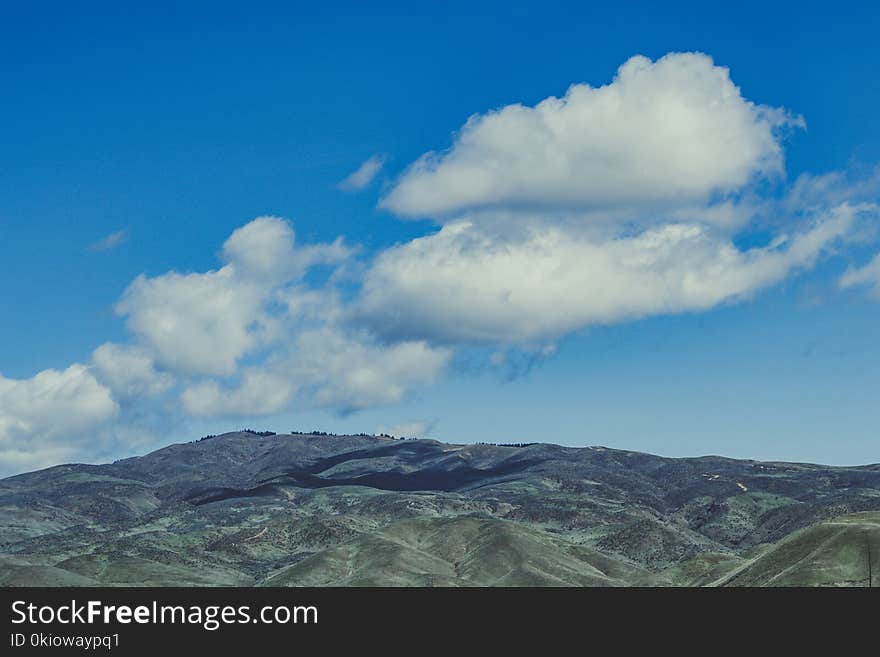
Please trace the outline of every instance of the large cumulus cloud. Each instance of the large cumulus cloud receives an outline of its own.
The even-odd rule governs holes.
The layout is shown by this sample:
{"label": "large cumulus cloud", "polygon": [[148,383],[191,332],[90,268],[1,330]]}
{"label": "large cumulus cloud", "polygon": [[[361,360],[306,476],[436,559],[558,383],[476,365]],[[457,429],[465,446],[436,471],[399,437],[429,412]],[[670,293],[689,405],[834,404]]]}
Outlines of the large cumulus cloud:
{"label": "large cumulus cloud", "polygon": [[449,216],[464,210],[556,208],[599,213],[630,211],[649,214],[709,201],[736,192],[756,177],[780,175],[783,170],[783,154],[778,135],[782,128],[803,123],[782,109],[757,105],[745,99],[726,69],[715,65],[710,57],[695,53],[678,53],[653,62],[638,55],[621,66],[614,81],[604,87],[574,84],[562,98],[550,97],[531,107],[516,104],[469,118],[447,152],[429,152],[410,167],[382,202],[383,206],[404,216]]}
{"label": "large cumulus cloud", "polygon": [[[802,126],[804,121],[785,109],[759,105],[745,98],[727,70],[702,53],[674,53],[655,61],[637,55],[623,64],[610,84],[598,87],[576,83],[562,98],[550,97],[531,107],[516,104],[469,118],[446,151],[427,153],[406,169],[380,204],[405,217],[430,217],[442,226],[438,232],[384,251],[366,274],[356,315],[388,338],[430,339],[439,342],[540,344],[591,325],[627,321],[658,314],[699,311],[746,298],[813,264],[853,230],[862,216],[877,213],[874,202],[850,202],[858,191],[838,174],[802,177],[793,186],[785,186],[783,140],[787,128]],[[776,233],[765,247],[738,249],[736,236],[744,226],[762,221]],[[854,272],[843,280],[851,284],[871,276]]]}
{"label": "large cumulus cloud", "polygon": [[47,465],[74,457],[84,448],[94,451],[94,430],[114,418],[119,410],[119,406],[112,396],[110,389],[98,382],[88,365],[74,364],[63,370],[47,369],[28,379],[13,379],[0,376],[0,473]]}
{"label": "large cumulus cloud", "polygon": [[445,225],[440,232],[385,251],[366,275],[359,313],[379,331],[393,338],[425,338],[443,342],[524,343],[547,341],[589,325],[614,323],[652,315],[706,310],[727,301],[742,300],[808,266],[851,229],[860,213],[872,208],[844,204],[815,219],[812,224],[788,236],[780,236],[768,246],[740,251],[728,237],[700,224],[666,224],[632,235],[599,239],[583,236],[563,226],[537,225],[526,234],[507,241],[466,221]]}

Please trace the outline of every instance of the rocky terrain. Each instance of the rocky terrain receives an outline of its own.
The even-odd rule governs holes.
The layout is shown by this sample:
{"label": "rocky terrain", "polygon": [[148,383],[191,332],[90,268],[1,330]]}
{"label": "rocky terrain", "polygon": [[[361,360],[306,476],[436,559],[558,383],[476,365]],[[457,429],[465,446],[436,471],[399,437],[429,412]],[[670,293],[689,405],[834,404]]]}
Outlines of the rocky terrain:
{"label": "rocky terrain", "polygon": [[863,586],[880,584],[880,465],[844,467],[734,460],[714,456],[676,459],[601,447],[569,448],[542,443],[521,446],[445,444],[429,440],[397,440],[385,436],[281,435],[237,432],[164,448],[147,455],[104,465],[64,465],[0,480],[0,584],[11,586],[63,585],[384,586],[619,586],[710,585],[751,586],[796,585]]}

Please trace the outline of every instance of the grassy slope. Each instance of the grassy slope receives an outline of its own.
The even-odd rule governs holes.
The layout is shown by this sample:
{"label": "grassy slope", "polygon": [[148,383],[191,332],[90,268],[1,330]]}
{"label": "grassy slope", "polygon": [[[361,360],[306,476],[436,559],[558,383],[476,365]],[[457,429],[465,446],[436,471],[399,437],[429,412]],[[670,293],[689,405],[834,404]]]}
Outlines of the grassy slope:
{"label": "grassy slope", "polygon": [[873,587],[880,584],[880,512],[865,512],[840,517],[796,532],[747,562],[734,572],[717,583],[728,586],[868,586],[868,555],[870,551],[873,569]]}
{"label": "grassy slope", "polygon": [[374,534],[358,538],[312,556],[267,578],[264,585],[338,586],[620,586],[635,582],[650,581],[650,575],[644,570],[604,556],[587,548],[574,545],[516,523],[500,520],[476,518],[454,518],[426,519],[422,518],[393,524]]}

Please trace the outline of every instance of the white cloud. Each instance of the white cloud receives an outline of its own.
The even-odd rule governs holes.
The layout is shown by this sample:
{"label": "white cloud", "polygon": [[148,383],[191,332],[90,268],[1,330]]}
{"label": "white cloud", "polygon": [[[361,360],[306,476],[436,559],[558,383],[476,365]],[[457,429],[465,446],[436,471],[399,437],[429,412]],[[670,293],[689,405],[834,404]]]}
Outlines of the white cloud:
{"label": "white cloud", "polygon": [[241,358],[279,339],[279,318],[269,310],[270,303],[285,287],[298,281],[309,267],[319,264],[336,264],[348,258],[351,252],[340,240],[327,244],[295,247],[295,234],[287,222],[275,217],[260,217],[233,232],[222,248],[222,257],[227,264],[218,270],[187,274],[171,272],[152,278],[141,275],[127,288],[115,310],[125,317],[128,327],[164,368],[190,374],[233,375]]}
{"label": "white cloud", "polygon": [[162,366],[177,372],[228,375],[234,373],[239,359],[268,340],[272,333],[272,320],[264,311],[265,290],[253,283],[240,280],[231,264],[219,270],[203,273],[181,274],[172,272],[153,278],[141,275],[127,288],[116,308],[119,314],[125,316],[127,325]]}
{"label": "white cloud", "polygon": [[359,311],[378,332],[396,338],[495,343],[542,341],[594,324],[606,324],[658,314],[706,310],[726,301],[741,299],[788,276],[793,270],[810,266],[825,249],[850,229],[861,207],[841,206],[810,228],[787,238],[779,238],[770,247],[739,251],[729,239],[713,229],[696,224],[668,224],[646,230],[634,236],[595,240],[561,226],[536,226],[526,235],[504,240],[467,222],[446,225],[437,233],[388,250],[381,255],[366,276]]}
{"label": "white cloud", "polygon": [[276,217],[264,216],[255,219],[234,231],[224,243],[222,253],[224,260],[235,265],[238,274],[271,280],[288,278],[302,270],[294,248],[295,236],[293,229],[285,220]]}
{"label": "white cloud", "polygon": [[[300,279],[308,268],[317,264],[340,265],[353,253],[338,240],[332,244],[294,247],[294,232],[286,221],[273,217],[261,217],[236,230],[225,243],[221,254],[226,264],[219,270],[185,275],[172,272],[152,278],[141,276],[130,285],[117,307],[142,345],[125,351],[105,345],[94,354],[103,376],[117,388],[158,383],[152,360],[190,379],[180,397],[183,409],[192,416],[255,416],[280,412],[295,404],[349,411],[400,401],[414,387],[432,382],[448,361],[449,351],[416,340],[389,344],[377,343],[367,331],[341,326],[346,311],[334,286],[311,288]],[[125,380],[120,368],[123,357],[132,360],[125,369],[133,380]],[[250,365],[239,372],[239,363],[247,357]]]}
{"label": "white cloud", "polygon": [[181,400],[187,412],[196,417],[227,416],[256,416],[276,413],[284,409],[289,403],[294,390],[294,383],[292,378],[281,373],[259,368],[248,368],[242,375],[239,384],[233,388],[224,388],[215,380],[203,381],[189,387],[182,393]]}
{"label": "white cloud", "polygon": [[75,364],[62,371],[51,369],[40,372],[30,379],[11,379],[0,376],[0,469],[10,472],[14,469],[41,467],[75,455],[81,447],[76,441],[83,440],[99,427],[117,415],[119,409],[108,388],[100,384],[86,365]]}
{"label": "white cloud", "polygon": [[426,154],[406,171],[381,205],[404,216],[446,216],[468,210],[491,209],[561,210],[605,213],[631,209],[648,215],[674,208],[703,205],[717,196],[735,192],[756,178],[783,173],[783,152],[778,140],[779,128],[802,123],[783,110],[756,105],[744,99],[730,78],[728,69],[716,66],[706,54],[677,53],[654,62],[637,55],[622,65],[612,83],[597,89],[581,83],[571,86],[563,98],[550,97],[532,107],[513,105],[468,119],[448,152]]}
{"label": "white cloud", "polygon": [[[403,174],[380,205],[404,216],[432,216],[443,225],[438,233],[390,248],[378,256],[367,271],[353,315],[387,339],[423,339],[439,343],[517,344],[535,351],[548,341],[588,326],[634,320],[656,314],[700,311],[750,296],[813,264],[840,236],[854,239],[856,214],[876,211],[876,205],[857,202],[876,198],[877,175],[855,182],[842,173],[802,178],[780,198],[763,192],[760,182],[784,179],[781,130],[805,124],[786,111],[746,101],[725,68],[700,53],[673,53],[654,62],[637,56],[622,64],[613,82],[603,87],[574,84],[563,98],[550,97],[532,107],[513,105],[469,118],[447,152],[425,154]],[[741,251],[733,240],[740,227],[758,219],[780,234],[769,247]],[[508,360],[503,352],[493,362]]]}
{"label": "white cloud", "polygon": [[125,242],[127,238],[127,231],[121,230],[109,234],[93,243],[89,246],[89,250],[97,252],[113,250]]}
{"label": "white cloud", "polygon": [[278,217],[265,216],[256,218],[244,226],[234,231],[224,244],[222,253],[225,261],[233,265],[237,276],[257,280],[265,284],[280,283],[300,278],[309,267],[321,264],[337,264],[350,257],[351,252],[339,238],[334,243],[295,247],[295,233],[288,222]]}
{"label": "white cloud", "polygon": [[92,359],[97,377],[114,392],[116,396],[121,398],[150,397],[161,394],[173,386],[173,378],[170,374],[157,371],[150,355],[142,348],[111,343],[105,343],[97,348],[93,353]]}
{"label": "white cloud", "polygon": [[0,446],[0,477],[11,476],[23,472],[31,471],[59,464],[72,462],[77,460],[77,450],[68,444],[58,443],[42,444],[22,439]]}
{"label": "white cloud", "polygon": [[297,339],[297,356],[292,368],[295,377],[307,386],[313,404],[348,411],[357,410],[373,406],[396,403],[402,400],[411,388],[432,383],[448,363],[451,353],[448,349],[433,347],[421,340],[382,344],[376,343],[365,333],[347,334],[335,329],[304,331]]}
{"label": "white cloud", "polygon": [[334,325],[303,330],[293,337],[287,351],[274,354],[273,358],[261,366],[246,369],[236,385],[224,387],[212,380],[198,383],[185,390],[182,396],[183,405],[192,415],[203,416],[267,415],[284,410],[295,401],[302,406],[328,408],[342,412],[349,412],[375,406],[397,403],[416,387],[429,384],[437,378],[448,362],[451,352],[444,348],[435,348],[422,341],[407,341],[391,344],[379,344],[363,331],[346,332]]}
{"label": "white cloud", "polygon": [[834,171],[819,175],[807,173],[802,174],[795,180],[781,205],[783,209],[791,213],[797,213],[816,208],[826,207],[846,202],[851,203],[874,203],[880,195],[880,166],[865,171],[861,171],[859,175],[851,171]]}
{"label": "white cloud", "polygon": [[870,262],[861,267],[850,267],[839,280],[839,285],[844,288],[860,286],[864,286],[869,288],[871,295],[880,299],[880,254],[876,254]]}
{"label": "white cloud", "polygon": [[360,191],[366,188],[375,178],[384,166],[386,158],[382,155],[376,155],[372,156],[366,160],[352,173],[339,183],[338,188],[343,191]]}
{"label": "white cloud", "polygon": [[434,424],[418,420],[413,420],[397,424],[388,429],[381,427],[378,431],[395,437],[412,438],[424,438],[431,429]]}

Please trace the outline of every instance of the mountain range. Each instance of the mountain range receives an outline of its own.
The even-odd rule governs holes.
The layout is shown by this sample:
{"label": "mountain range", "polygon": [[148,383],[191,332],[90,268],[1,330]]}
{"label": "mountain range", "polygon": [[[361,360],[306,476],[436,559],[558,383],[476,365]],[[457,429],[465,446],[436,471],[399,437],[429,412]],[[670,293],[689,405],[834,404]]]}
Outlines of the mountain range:
{"label": "mountain range", "polygon": [[544,443],[508,445],[456,444],[368,435],[278,434],[246,430],[165,447],[149,454],[102,465],[69,464],[0,479],[0,584],[7,586],[189,585],[216,586],[871,586],[880,584],[880,464],[852,467],[742,460],[719,457],[669,458],[603,447],[573,448]]}

